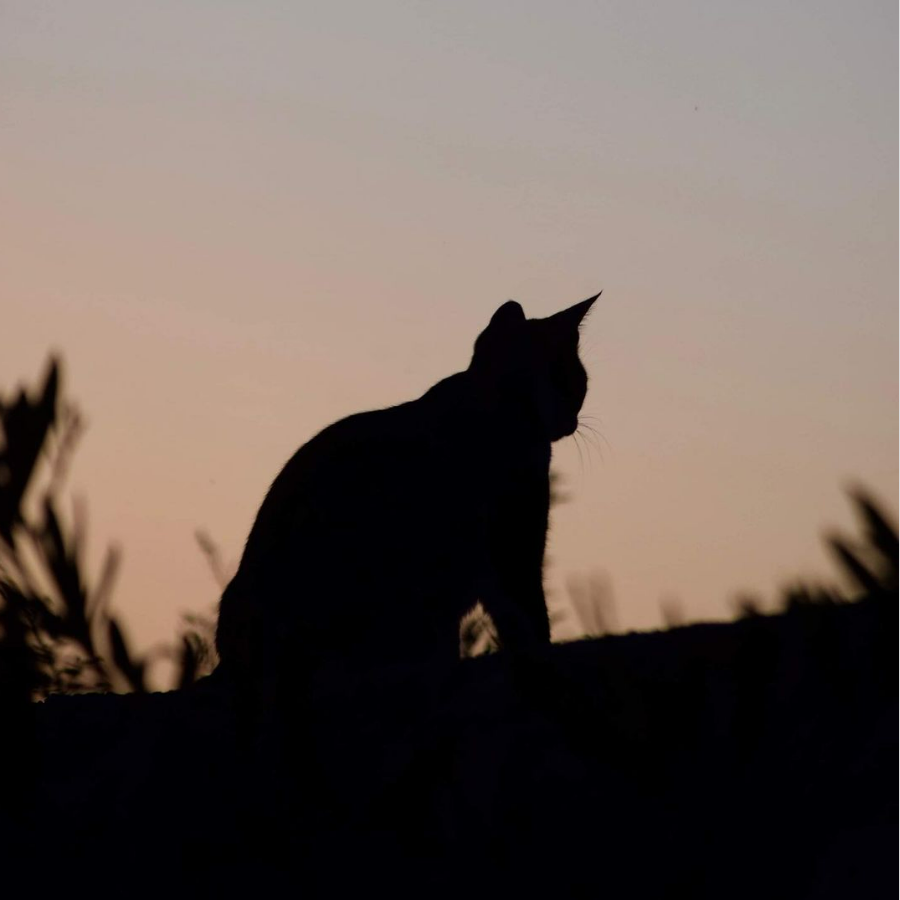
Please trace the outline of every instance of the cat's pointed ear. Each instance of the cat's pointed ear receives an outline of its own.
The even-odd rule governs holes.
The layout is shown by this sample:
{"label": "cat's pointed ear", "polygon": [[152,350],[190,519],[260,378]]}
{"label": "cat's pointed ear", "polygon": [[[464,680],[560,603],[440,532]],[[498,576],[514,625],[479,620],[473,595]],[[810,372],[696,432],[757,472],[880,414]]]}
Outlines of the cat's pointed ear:
{"label": "cat's pointed ear", "polygon": [[590,310],[594,303],[601,295],[602,290],[595,295],[553,315],[550,318],[561,323],[565,322],[570,327],[579,327],[585,317]]}

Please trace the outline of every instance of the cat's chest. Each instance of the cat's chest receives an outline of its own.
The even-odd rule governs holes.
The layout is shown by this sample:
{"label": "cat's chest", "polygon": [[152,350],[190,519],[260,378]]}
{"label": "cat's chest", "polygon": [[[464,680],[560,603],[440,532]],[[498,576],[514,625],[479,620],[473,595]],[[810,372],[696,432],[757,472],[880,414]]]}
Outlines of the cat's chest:
{"label": "cat's chest", "polygon": [[473,463],[472,467],[477,473],[474,478],[478,482],[481,495],[486,498],[504,494],[525,487],[543,483],[549,479],[550,457],[550,447],[541,445],[530,445],[509,447],[502,445],[484,448],[481,454]]}
{"label": "cat's chest", "polygon": [[435,470],[422,476],[422,488],[430,492],[435,502],[435,515],[442,515],[464,527],[480,526],[484,521],[494,521],[512,505],[525,515],[539,517],[546,515],[546,498],[549,494],[550,447],[540,446],[512,447],[480,444],[463,446],[445,445],[435,455]]}

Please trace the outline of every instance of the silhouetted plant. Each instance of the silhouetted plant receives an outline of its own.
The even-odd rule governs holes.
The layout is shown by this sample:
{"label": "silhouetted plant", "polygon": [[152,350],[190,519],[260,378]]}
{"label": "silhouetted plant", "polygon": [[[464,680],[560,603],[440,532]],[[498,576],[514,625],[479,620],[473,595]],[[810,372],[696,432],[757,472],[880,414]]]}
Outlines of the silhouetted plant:
{"label": "silhouetted plant", "polygon": [[[66,472],[84,425],[78,409],[60,395],[61,362],[51,357],[42,386],[32,394],[21,387],[10,402],[0,397],[0,424],[3,442],[0,452],[0,621],[3,669],[23,681],[31,696],[111,690],[142,692],[148,690],[148,672],[155,659],[168,658],[175,662],[174,686],[183,688],[215,668],[214,621],[210,616],[185,615],[176,646],[162,646],[140,656],[131,648],[120,621],[109,613],[109,603],[121,557],[117,547],[108,548],[98,578],[91,584],[82,570],[86,530],[84,506],[73,503],[73,524],[67,525],[59,513]],[[198,532],[198,540],[220,585],[227,579],[214,544]]]}
{"label": "silhouetted plant", "polygon": [[60,365],[51,358],[42,387],[33,398],[21,388],[11,402],[0,401],[0,418],[4,441],[0,457],[0,584],[7,643],[16,634],[21,658],[28,660],[29,688],[38,697],[51,692],[109,688],[110,676],[96,648],[94,623],[102,618],[119,561],[116,550],[108,551],[97,584],[90,590],[82,576],[80,565],[84,531],[83,514],[77,508],[71,530],[64,525],[59,515],[57,493],[82,423],[76,409],[59,401]]}
{"label": "silhouetted plant", "polygon": [[[5,658],[17,660],[16,669],[31,695],[40,698],[51,693],[118,689],[145,691],[147,660],[138,658],[129,647],[120,624],[107,610],[120,559],[117,548],[107,549],[97,580],[90,584],[82,572],[86,522],[83,507],[75,503],[72,524],[67,526],[60,514],[60,493],[72,453],[84,426],[77,407],[60,399],[61,363],[51,357],[41,388],[32,394],[21,387],[10,401],[0,398],[0,420],[3,442],[0,452],[0,594]],[[109,646],[109,655],[100,654],[101,645]]]}
{"label": "silhouetted plant", "polygon": [[488,653],[496,652],[499,647],[498,637],[492,619],[479,603],[475,608],[463,618],[460,627],[460,658],[471,658]]}
{"label": "silhouetted plant", "polygon": [[182,615],[182,631],[179,638],[179,655],[177,661],[177,687],[184,687],[209,674],[214,670],[218,662],[214,641],[216,624],[213,616],[192,613]]}
{"label": "silhouetted plant", "polygon": [[805,605],[845,603],[865,597],[885,599],[895,603],[898,590],[898,528],[879,507],[877,503],[864,488],[856,486],[848,492],[862,527],[862,540],[834,534],[827,535],[826,541],[846,580],[857,588],[851,594],[837,585],[810,585],[800,582],[786,589],[782,598],[783,608],[789,608]]}
{"label": "silhouetted plant", "polygon": [[751,618],[763,615],[762,604],[762,600],[757,596],[746,594],[740,594],[734,601],[734,608],[737,618]]}
{"label": "silhouetted plant", "polygon": [[200,549],[206,558],[217,585],[221,589],[225,588],[233,573],[229,571],[223,560],[219,547],[208,533],[202,529],[196,529],[195,538]]}
{"label": "silhouetted plant", "polygon": [[896,524],[891,523],[872,497],[864,488],[857,486],[850,490],[850,495],[856,506],[856,511],[863,525],[863,542],[859,543],[834,535],[829,538],[829,545],[850,577],[864,593],[883,595],[897,594],[898,586],[898,536]]}
{"label": "silhouetted plant", "polygon": [[569,576],[567,586],[571,605],[580,627],[582,635],[586,637],[597,637],[617,631],[614,597],[608,577],[599,572],[594,572],[588,577]]}

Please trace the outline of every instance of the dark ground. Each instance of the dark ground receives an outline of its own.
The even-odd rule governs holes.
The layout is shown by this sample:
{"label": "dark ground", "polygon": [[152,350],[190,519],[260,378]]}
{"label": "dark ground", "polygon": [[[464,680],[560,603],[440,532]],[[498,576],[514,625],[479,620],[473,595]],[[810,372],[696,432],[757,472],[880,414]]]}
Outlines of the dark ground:
{"label": "dark ground", "polygon": [[240,750],[231,698],[209,678],[186,690],[160,694],[56,696],[29,708],[33,728],[19,729],[22,765],[16,776],[21,795],[4,828],[8,876],[29,879],[31,896],[154,893],[170,896],[308,896],[519,897],[868,898],[896,896],[897,794],[896,591],[849,604],[797,605],[782,615],[555,645],[545,660],[513,663],[503,653],[445,667],[399,667],[330,685],[299,710],[283,756],[261,747]]}

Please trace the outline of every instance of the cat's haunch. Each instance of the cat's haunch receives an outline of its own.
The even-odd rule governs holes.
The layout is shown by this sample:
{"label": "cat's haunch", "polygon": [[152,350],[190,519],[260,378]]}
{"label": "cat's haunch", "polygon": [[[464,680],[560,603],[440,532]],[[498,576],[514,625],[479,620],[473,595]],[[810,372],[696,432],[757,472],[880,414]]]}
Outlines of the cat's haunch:
{"label": "cat's haunch", "polygon": [[223,667],[239,680],[257,679],[265,669],[282,672],[337,660],[356,666],[411,659],[458,658],[460,618],[480,600],[494,620],[501,643],[513,648],[551,640],[542,577],[548,519],[551,443],[575,432],[587,388],[587,376],[578,354],[579,326],[599,294],[545,319],[528,319],[514,300],[501,305],[476,341],[469,368],[438,383],[418,399],[389,408],[350,416],[324,429],[296,452],[274,481],[256,517],[237,573],[222,596],[216,642]]}

